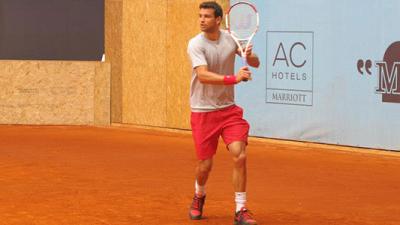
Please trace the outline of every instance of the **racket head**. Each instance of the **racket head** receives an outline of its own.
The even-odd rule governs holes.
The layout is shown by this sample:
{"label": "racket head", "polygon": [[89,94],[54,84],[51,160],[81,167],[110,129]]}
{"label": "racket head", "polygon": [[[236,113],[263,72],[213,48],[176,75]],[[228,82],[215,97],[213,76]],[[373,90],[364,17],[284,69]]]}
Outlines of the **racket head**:
{"label": "racket head", "polygon": [[258,12],[255,6],[249,2],[243,1],[239,1],[231,6],[226,14],[226,24],[228,32],[235,38],[238,40],[243,41],[251,39],[252,37],[257,31],[259,27],[259,17]]}

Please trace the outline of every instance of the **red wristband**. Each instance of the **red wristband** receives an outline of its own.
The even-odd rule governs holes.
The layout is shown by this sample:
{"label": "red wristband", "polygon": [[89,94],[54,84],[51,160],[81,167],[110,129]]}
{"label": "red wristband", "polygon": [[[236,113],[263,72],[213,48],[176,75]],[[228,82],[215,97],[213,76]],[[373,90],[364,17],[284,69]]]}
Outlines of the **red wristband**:
{"label": "red wristband", "polygon": [[225,78],[224,79],[223,81],[225,85],[235,85],[237,83],[236,78],[236,76],[232,75],[227,75],[223,77]]}

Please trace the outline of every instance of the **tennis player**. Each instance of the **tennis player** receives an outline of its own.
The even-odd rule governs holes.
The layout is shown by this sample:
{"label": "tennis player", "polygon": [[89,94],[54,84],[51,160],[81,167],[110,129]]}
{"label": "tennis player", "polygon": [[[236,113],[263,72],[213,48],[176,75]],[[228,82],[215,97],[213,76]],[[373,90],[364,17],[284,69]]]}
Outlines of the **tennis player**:
{"label": "tennis player", "polygon": [[[234,224],[241,225],[253,225],[257,223],[246,206],[246,148],[249,128],[249,124],[243,118],[243,110],[234,103],[234,85],[251,78],[251,73],[247,66],[243,67],[234,75],[234,63],[236,54],[240,55],[240,51],[228,32],[220,29],[220,25],[223,18],[223,12],[221,6],[212,0],[199,4],[199,24],[202,32],[190,40],[188,46],[188,52],[193,68],[190,93],[191,111],[191,124],[196,153],[198,161],[195,173],[195,194],[190,208],[189,215],[191,219],[196,220],[201,219],[206,196],[205,186],[213,164],[213,157],[216,153],[219,137],[222,137],[233,159],[233,186],[235,193],[236,209],[234,219]],[[248,66],[258,67],[260,63],[258,58],[252,51],[252,45],[246,52]]]}

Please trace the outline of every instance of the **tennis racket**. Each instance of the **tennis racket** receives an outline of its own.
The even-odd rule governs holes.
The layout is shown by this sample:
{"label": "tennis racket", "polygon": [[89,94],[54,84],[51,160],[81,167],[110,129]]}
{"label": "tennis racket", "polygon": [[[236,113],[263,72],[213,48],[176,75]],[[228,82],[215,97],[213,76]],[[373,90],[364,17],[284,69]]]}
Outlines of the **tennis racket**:
{"label": "tennis racket", "polygon": [[243,63],[244,66],[247,66],[247,57],[246,52],[253,38],[258,30],[259,26],[259,15],[255,6],[249,2],[243,1],[239,1],[231,6],[226,14],[226,26],[229,33],[239,48]]}

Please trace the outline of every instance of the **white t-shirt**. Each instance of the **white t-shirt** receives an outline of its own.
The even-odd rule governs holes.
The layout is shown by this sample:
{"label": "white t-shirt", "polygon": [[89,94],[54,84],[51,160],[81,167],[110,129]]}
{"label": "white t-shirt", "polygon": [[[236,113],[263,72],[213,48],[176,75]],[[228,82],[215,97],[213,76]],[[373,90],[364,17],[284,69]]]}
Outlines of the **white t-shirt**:
{"label": "white t-shirt", "polygon": [[190,103],[192,112],[206,112],[218,110],[230,106],[234,104],[234,85],[228,85],[202,84],[199,80],[197,75],[194,69],[199,66],[207,65],[209,71],[222,75],[230,75],[234,74],[234,66],[235,56],[237,48],[236,44],[227,31],[221,30],[221,34],[218,40],[212,41],[206,38],[202,32],[190,40],[188,46],[188,53],[192,63],[192,76],[190,92]]}

